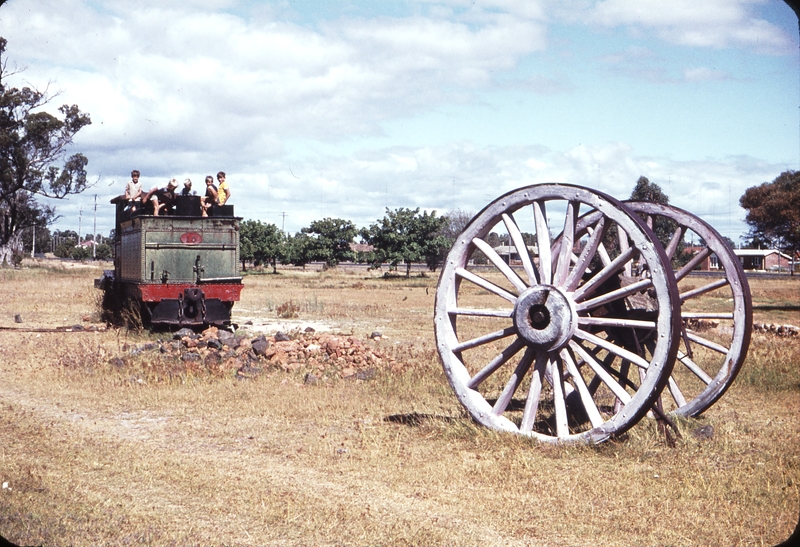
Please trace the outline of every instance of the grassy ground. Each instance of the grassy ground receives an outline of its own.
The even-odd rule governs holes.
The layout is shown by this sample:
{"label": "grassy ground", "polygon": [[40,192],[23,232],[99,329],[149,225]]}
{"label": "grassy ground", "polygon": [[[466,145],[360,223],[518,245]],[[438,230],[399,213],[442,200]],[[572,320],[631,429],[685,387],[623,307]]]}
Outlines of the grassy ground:
{"label": "grassy ground", "polygon": [[[465,415],[442,374],[433,342],[431,322],[436,278],[382,279],[379,274],[284,271],[281,275],[250,275],[233,319],[246,328],[292,328],[310,324],[367,338],[375,330],[387,335],[379,343],[409,364],[401,374],[382,371],[369,381],[344,380],[305,386],[302,374],[271,371],[250,381],[189,375],[160,380],[143,369],[120,368],[108,363],[128,347],[165,336],[116,330],[101,332],[31,332],[38,328],[74,325],[96,318],[95,269],[56,270],[41,267],[0,272],[0,410],[0,535],[23,545],[659,545],[775,545],[790,535],[800,509],[800,343],[755,334],[745,367],[731,390],[699,420],[680,422],[683,438],[671,449],[652,423],[645,419],[620,440],[595,447],[552,447],[476,427]],[[800,281],[752,281],[755,302],[797,304]],[[712,425],[714,437],[702,440],[691,434],[699,425]],[[783,312],[775,322],[800,324],[800,312]],[[278,317],[288,301],[298,317]],[[774,312],[756,311],[757,320],[768,321]]]}

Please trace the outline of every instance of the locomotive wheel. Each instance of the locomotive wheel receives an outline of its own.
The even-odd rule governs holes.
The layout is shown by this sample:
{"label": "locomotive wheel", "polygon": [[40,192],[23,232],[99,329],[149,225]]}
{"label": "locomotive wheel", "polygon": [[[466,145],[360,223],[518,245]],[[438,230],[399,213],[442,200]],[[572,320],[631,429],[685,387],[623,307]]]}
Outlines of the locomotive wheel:
{"label": "locomotive wheel", "polygon": [[[682,326],[680,347],[677,357],[677,362],[662,398],[667,410],[679,416],[694,417],[705,411],[719,399],[731,385],[739,371],[747,354],[752,326],[752,306],[749,286],[743,269],[737,257],[715,229],[694,215],[675,207],[648,202],[624,202],[625,206],[643,216],[651,228],[661,222],[664,235],[667,256],[676,264],[674,271],[678,283],[684,282],[684,288],[680,294]],[[716,255],[721,278],[697,278],[697,287],[684,281],[695,266],[711,255]],[[682,243],[695,236],[705,242],[706,247],[693,257],[680,257]],[[706,297],[700,305],[700,297]]]}
{"label": "locomotive wheel", "polygon": [[[437,348],[448,380],[459,400],[477,422],[493,429],[531,436],[546,442],[600,442],[631,427],[649,410],[668,381],[678,349],[680,330],[679,299],[675,277],[665,253],[644,221],[610,196],[582,187],[559,184],[541,184],[518,189],[498,198],[473,218],[454,243],[439,277],[434,317]],[[508,244],[519,250],[519,268],[514,268],[495,251],[498,234],[507,234]],[[616,249],[601,243],[623,230],[631,244],[627,249]],[[623,273],[632,266],[649,272],[647,280],[629,285]],[[576,230],[580,212],[597,213],[596,221],[580,235]],[[476,270],[471,263],[485,260],[489,266]],[[552,243],[551,227],[563,234]]]}

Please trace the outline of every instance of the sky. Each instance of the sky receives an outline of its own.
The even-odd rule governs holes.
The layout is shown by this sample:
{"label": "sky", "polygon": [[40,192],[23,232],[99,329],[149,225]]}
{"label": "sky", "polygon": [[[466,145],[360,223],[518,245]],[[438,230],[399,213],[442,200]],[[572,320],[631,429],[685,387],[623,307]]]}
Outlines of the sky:
{"label": "sky", "polygon": [[626,200],[640,175],[659,185],[673,204],[696,214],[738,243],[747,229],[738,199],[748,187],[771,181],[786,170],[800,170],[800,61],[797,16],[782,0],[414,0],[403,1],[319,0],[138,0],[9,0],[0,7],[0,35],[7,39],[8,68],[25,69],[4,82],[15,87],[32,86],[55,94],[47,108],[55,113],[61,104],[77,104],[93,121],[76,135],[72,150],[88,157],[89,191],[54,203],[60,216],[52,229],[108,234],[113,227],[112,197],[121,194],[133,168],[141,171],[144,189],[190,178],[201,192],[205,175],[226,171],[236,216],[272,223],[291,234],[323,218],[343,218],[365,228],[396,208],[475,213],[504,193],[529,184],[562,182],[586,186]]}

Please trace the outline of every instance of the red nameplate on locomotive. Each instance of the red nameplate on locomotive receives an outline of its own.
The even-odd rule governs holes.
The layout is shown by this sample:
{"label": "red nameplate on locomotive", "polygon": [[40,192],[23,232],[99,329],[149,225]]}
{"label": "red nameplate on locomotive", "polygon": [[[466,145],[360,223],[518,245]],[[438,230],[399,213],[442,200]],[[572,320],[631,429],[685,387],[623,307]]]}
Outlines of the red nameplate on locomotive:
{"label": "red nameplate on locomotive", "polygon": [[181,243],[188,244],[197,244],[202,243],[202,235],[198,233],[192,232],[189,232],[182,234],[180,239]]}

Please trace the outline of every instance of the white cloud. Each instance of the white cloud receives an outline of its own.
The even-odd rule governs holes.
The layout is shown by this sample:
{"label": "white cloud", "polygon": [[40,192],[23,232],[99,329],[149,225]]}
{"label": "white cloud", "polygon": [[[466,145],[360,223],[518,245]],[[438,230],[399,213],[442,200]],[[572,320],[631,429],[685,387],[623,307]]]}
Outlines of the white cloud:
{"label": "white cloud", "polygon": [[730,76],[724,72],[715,69],[704,67],[696,67],[694,68],[689,68],[684,70],[684,78],[688,81],[721,81],[729,78]]}
{"label": "white cloud", "polygon": [[245,176],[235,180],[233,188],[242,195],[260,195],[262,199],[251,203],[235,202],[238,214],[277,223],[281,212],[287,212],[286,229],[294,232],[316,219],[333,216],[352,220],[357,226],[367,226],[382,216],[385,208],[409,207],[444,212],[455,209],[476,212],[506,192],[529,184],[552,183],[570,183],[593,188],[619,199],[628,199],[639,176],[646,176],[669,195],[673,204],[704,217],[726,234],[730,224],[733,238],[743,230],[743,213],[734,203],[746,188],[775,177],[783,167],[748,158],[732,158],[680,161],[664,157],[640,157],[628,144],[615,143],[599,146],[578,146],[562,152],[538,146],[512,147],[477,147],[467,142],[434,147],[395,147],[357,154],[355,158],[318,156],[292,168],[293,174],[278,161],[271,168],[270,188]]}
{"label": "white cloud", "polygon": [[[456,143],[435,147],[394,147],[357,153],[351,157],[317,155],[305,160],[289,163],[282,159],[269,161],[257,172],[228,172],[236,215],[272,223],[293,233],[321,218],[330,217],[352,220],[358,227],[366,227],[383,216],[385,208],[407,207],[443,213],[456,209],[474,213],[508,191],[531,184],[552,183],[575,184],[595,189],[622,200],[628,198],[639,176],[646,176],[670,195],[670,202],[703,218],[725,235],[735,239],[746,230],[743,222],[744,212],[735,204],[746,188],[775,178],[785,167],[746,157],[682,161],[664,157],[641,157],[624,142],[597,146],[577,146],[565,151],[558,151],[539,146],[477,147],[469,143]],[[98,193],[98,228],[105,234],[113,225],[108,199],[120,193],[127,176],[105,177],[86,195],[56,204],[64,218],[57,224],[60,229],[77,229],[78,209],[83,208],[83,232],[89,232],[92,194]],[[201,181],[206,172],[174,171],[169,175]],[[168,177],[147,176],[143,181],[145,188],[164,184]]]}
{"label": "white cloud", "polygon": [[626,26],[640,34],[653,32],[661,39],[681,45],[718,48],[729,47],[749,47],[767,52],[787,53],[794,43],[783,30],[752,14],[756,6],[764,4],[767,0],[672,0],[668,2],[661,0],[602,0],[590,6],[584,13],[585,20],[589,23],[606,27]]}
{"label": "white cloud", "polygon": [[315,30],[276,20],[249,20],[212,9],[231,3],[213,2],[174,5],[155,2],[115,3],[41,0],[30,3],[12,3],[3,9],[3,21],[12,31],[7,34],[10,55],[37,65],[25,75],[39,81],[55,77],[58,86],[69,84],[63,97],[91,114],[96,123],[81,134],[79,141],[90,146],[164,150],[175,162],[174,145],[221,160],[226,155],[240,161],[257,156],[264,145],[268,154],[281,153],[280,140],[297,137],[333,142],[356,135],[378,135],[385,120],[428,110],[448,100],[464,101],[466,90],[484,87],[500,72],[513,68],[523,55],[544,48],[544,27],[539,21],[493,12],[466,22],[420,17],[333,21]]}
{"label": "white cloud", "polygon": [[[673,201],[690,209],[720,202],[729,186],[735,199],[747,186],[776,177],[782,166],[724,158],[682,161],[658,155],[643,158],[632,143],[603,141],[552,149],[549,136],[572,130],[582,119],[547,128],[518,146],[478,146],[484,126],[502,136],[491,119],[456,120],[453,125],[465,128],[463,136],[443,142],[425,138],[440,128],[420,125],[419,135],[394,141],[386,136],[388,121],[409,120],[470,103],[492,104],[485,94],[495,91],[549,97],[577,91],[556,105],[564,112],[605,108],[625,112],[618,104],[573,105],[587,84],[569,62],[572,34],[558,42],[558,55],[551,56],[551,22],[578,21],[591,25],[586,40],[597,28],[610,35],[617,27],[691,48],[726,47],[782,52],[789,42],[783,31],[753,15],[761,0],[592,1],[440,0],[413,3],[408,16],[347,17],[308,24],[274,14],[290,5],[218,0],[166,3],[154,0],[131,2],[68,0],[27,0],[5,4],[0,12],[9,58],[31,67],[14,81],[48,82],[65,91],[53,104],[77,103],[95,122],[78,135],[78,144],[90,159],[91,175],[102,177],[97,189],[102,204],[119,192],[131,168],[141,168],[145,186],[160,184],[173,176],[198,180],[220,169],[228,171],[238,215],[285,224],[293,232],[324,216],[346,217],[362,227],[382,216],[385,207],[476,211],[506,191],[531,183],[561,181],[590,186],[624,199],[640,174],[673,188]],[[705,59],[694,59],[669,73],[657,43],[636,41],[601,61],[647,82],[720,80],[736,77],[712,67]],[[76,218],[80,197],[60,205],[65,218]],[[532,125],[538,122],[533,110],[519,116]],[[484,118],[504,114],[500,107]],[[318,153],[318,148],[349,151]],[[603,134],[617,135],[611,126]]]}

